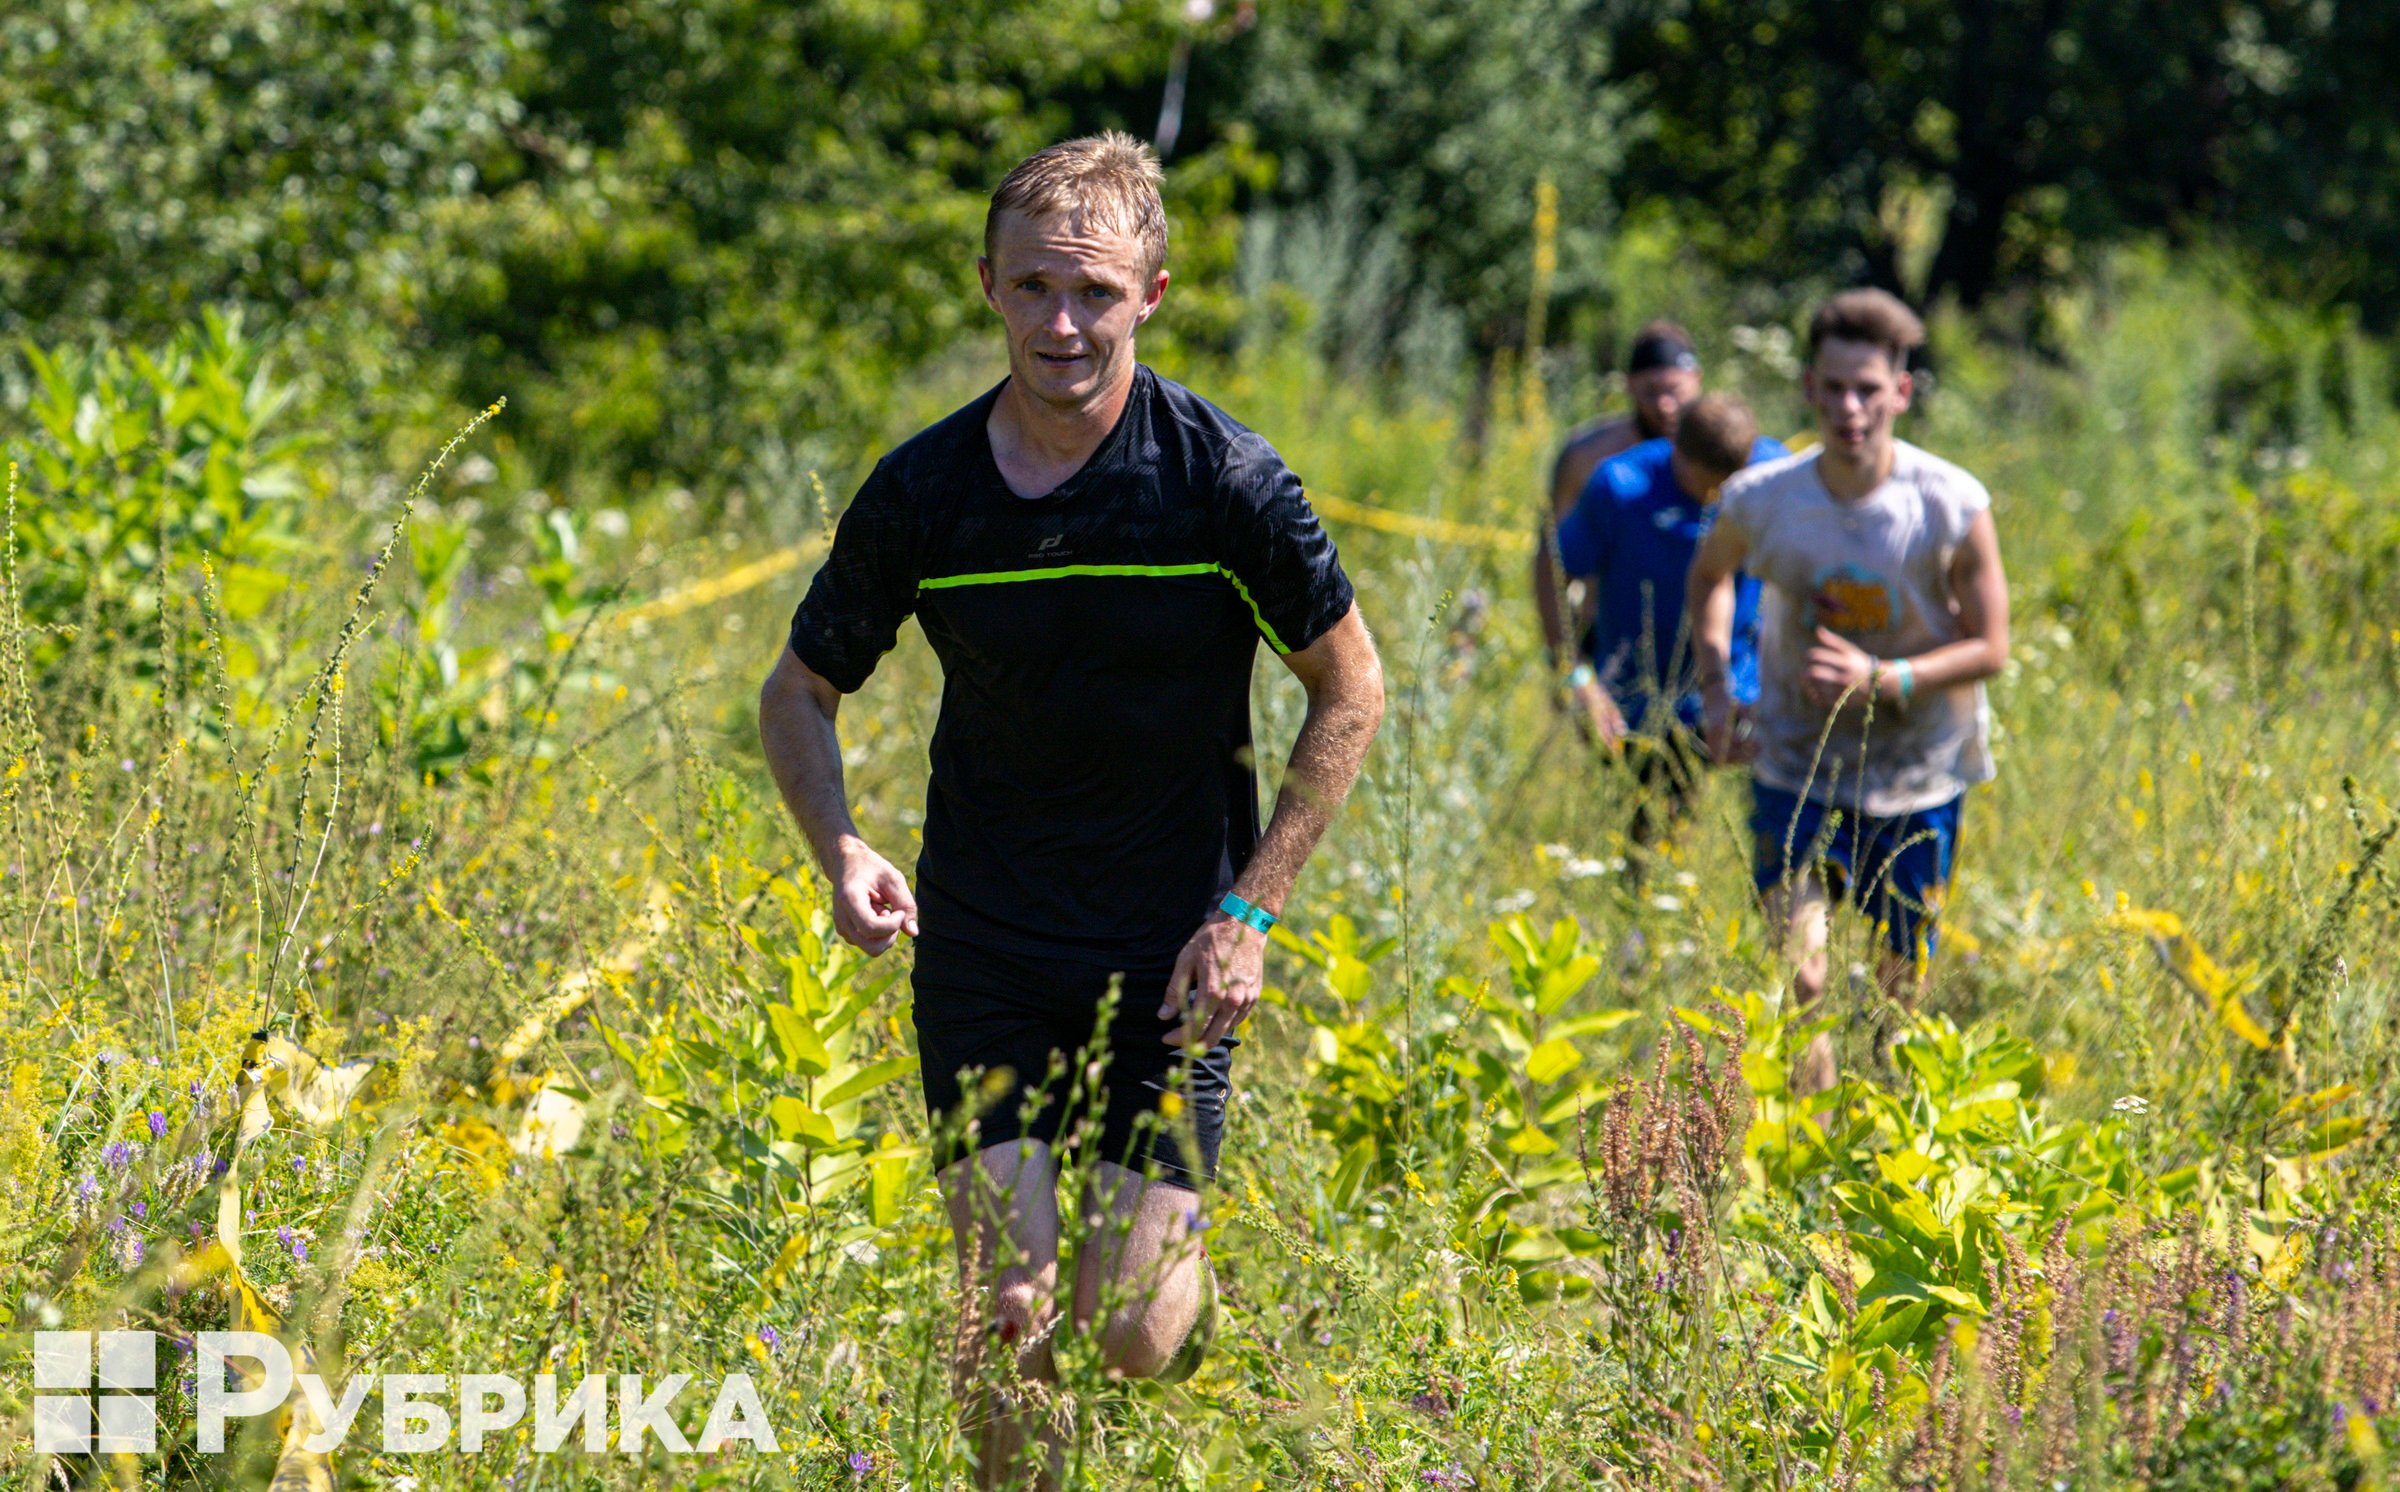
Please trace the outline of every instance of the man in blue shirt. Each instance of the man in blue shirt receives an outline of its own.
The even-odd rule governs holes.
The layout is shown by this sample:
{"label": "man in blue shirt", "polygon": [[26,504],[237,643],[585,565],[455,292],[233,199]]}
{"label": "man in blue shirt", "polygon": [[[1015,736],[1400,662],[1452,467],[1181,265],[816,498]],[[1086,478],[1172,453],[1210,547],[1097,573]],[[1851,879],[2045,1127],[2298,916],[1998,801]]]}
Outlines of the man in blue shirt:
{"label": "man in blue shirt", "polygon": [[[1663,796],[1668,813],[1679,813],[1695,784],[1700,706],[1685,622],[1685,575],[1713,516],[1716,489],[1744,465],[1786,454],[1780,443],[1758,436],[1754,415],[1738,397],[1720,394],[1703,397],[1682,412],[1674,437],[1649,440],[1601,463],[1535,558],[1536,597],[1555,597],[1559,575],[1582,579],[1596,591],[1596,613],[1566,683],[1573,707],[1593,738],[1611,751],[1632,745],[1645,792],[1632,825],[1636,843],[1649,843],[1661,827],[1654,797]],[[1738,696],[1755,699],[1758,584],[1743,576],[1737,591],[1732,683]],[[1553,655],[1565,652],[1564,615],[1555,604],[1538,608]]]}

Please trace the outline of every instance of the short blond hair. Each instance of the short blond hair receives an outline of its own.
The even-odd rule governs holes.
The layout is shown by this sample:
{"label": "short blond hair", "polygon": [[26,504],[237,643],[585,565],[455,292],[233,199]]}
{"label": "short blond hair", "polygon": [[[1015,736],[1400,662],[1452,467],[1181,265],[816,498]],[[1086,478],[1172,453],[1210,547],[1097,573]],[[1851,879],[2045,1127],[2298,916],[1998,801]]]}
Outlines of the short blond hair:
{"label": "short blond hair", "polygon": [[1058,215],[1082,215],[1093,224],[1129,234],[1140,243],[1152,275],[1164,265],[1167,249],[1167,223],[1160,190],[1164,179],[1162,167],[1149,146],[1124,132],[1112,130],[1054,144],[1021,161],[1009,172],[992,195],[984,233],[984,254],[992,256],[1000,214],[1012,211],[1033,219]]}

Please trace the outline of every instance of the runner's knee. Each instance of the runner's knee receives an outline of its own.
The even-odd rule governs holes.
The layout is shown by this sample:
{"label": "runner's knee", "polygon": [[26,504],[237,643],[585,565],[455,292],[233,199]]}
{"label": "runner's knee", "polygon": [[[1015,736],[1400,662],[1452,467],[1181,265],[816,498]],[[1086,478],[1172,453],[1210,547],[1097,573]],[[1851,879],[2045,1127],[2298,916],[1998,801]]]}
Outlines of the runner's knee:
{"label": "runner's knee", "polygon": [[997,1339],[1007,1346],[1023,1347],[1047,1325],[1054,1306],[1049,1291],[1028,1271],[1012,1268],[1002,1272],[993,1288],[991,1328]]}
{"label": "runner's knee", "polygon": [[1098,1345],[1104,1367],[1118,1376],[1128,1378],[1156,1377],[1174,1355],[1180,1342],[1160,1342],[1149,1329],[1148,1311],[1139,1305],[1130,1305],[1113,1312],[1101,1329]]}

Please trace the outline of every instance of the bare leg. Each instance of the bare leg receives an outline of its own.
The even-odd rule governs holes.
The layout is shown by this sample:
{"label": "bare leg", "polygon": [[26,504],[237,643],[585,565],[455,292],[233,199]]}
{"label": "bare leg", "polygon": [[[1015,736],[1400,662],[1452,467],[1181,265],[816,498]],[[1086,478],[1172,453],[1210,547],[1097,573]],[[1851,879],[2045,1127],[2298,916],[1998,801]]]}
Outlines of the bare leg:
{"label": "bare leg", "polygon": [[[1794,963],[1793,989],[1798,1012],[1813,1012],[1822,998],[1828,978],[1829,902],[1822,879],[1812,870],[1766,892],[1763,899],[1768,927],[1782,929],[1784,952]],[[1835,1053],[1829,1033],[1821,1033],[1813,1039],[1793,1069],[1790,1085],[1795,1094],[1808,1095],[1831,1089],[1836,1080]]]}
{"label": "bare leg", "polygon": [[1922,971],[1917,959],[1910,955],[1895,953],[1887,947],[1881,951],[1877,967],[1878,984],[1886,1005],[1876,1024],[1878,1057],[1887,1056],[1902,1027],[1913,1020],[1922,986]]}
{"label": "bare leg", "polygon": [[1084,1198],[1085,1238],[1077,1262],[1073,1315],[1078,1332],[1090,1331],[1097,1320],[1100,1357],[1112,1374],[1122,1377],[1154,1377],[1172,1359],[1194,1326],[1200,1306],[1203,1276],[1210,1268],[1196,1232],[1200,1195],[1186,1188],[1146,1179],[1125,1167],[1099,1162]]}
{"label": "bare leg", "polygon": [[1046,1383],[1056,1379],[1050,1337],[1057,1315],[1059,1226],[1056,1164],[1047,1145],[1033,1141],[1008,1141],[945,1168],[939,1178],[952,1223],[959,1264],[962,1298],[953,1354],[954,1385],[964,1429],[977,1457],[979,1486],[987,1489],[1008,1485],[1021,1475],[1019,1463],[1029,1442],[1041,1444],[1043,1463],[1036,1473],[1036,1486],[1055,1486],[1063,1454],[1038,1406],[1021,1404],[1018,1395],[992,1384],[993,1371],[1004,1366],[1018,1379]]}

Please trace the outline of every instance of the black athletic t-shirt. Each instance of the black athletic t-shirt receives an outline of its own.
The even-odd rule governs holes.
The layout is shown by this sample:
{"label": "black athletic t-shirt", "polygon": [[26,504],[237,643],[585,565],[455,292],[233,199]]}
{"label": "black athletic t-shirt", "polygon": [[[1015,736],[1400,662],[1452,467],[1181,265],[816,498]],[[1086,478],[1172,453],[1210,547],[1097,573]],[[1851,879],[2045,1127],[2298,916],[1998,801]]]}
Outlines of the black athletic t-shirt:
{"label": "black athletic t-shirt", "polygon": [[1085,955],[1126,968],[1172,959],[1248,858],[1261,832],[1250,749],[1249,688],[1258,639],[1285,653],[1310,646],[1350,610],[1354,592],[1297,479],[1266,441],[1184,388],[1139,366],[1121,419],[1078,473],[1047,496],[1027,500],[1004,485],[985,428],[999,387],[888,453],[861,487],[793,620],[790,646],[799,659],[845,694],[860,688],[908,615],[916,614],[945,672],[916,881],[924,932],[1014,952]]}

